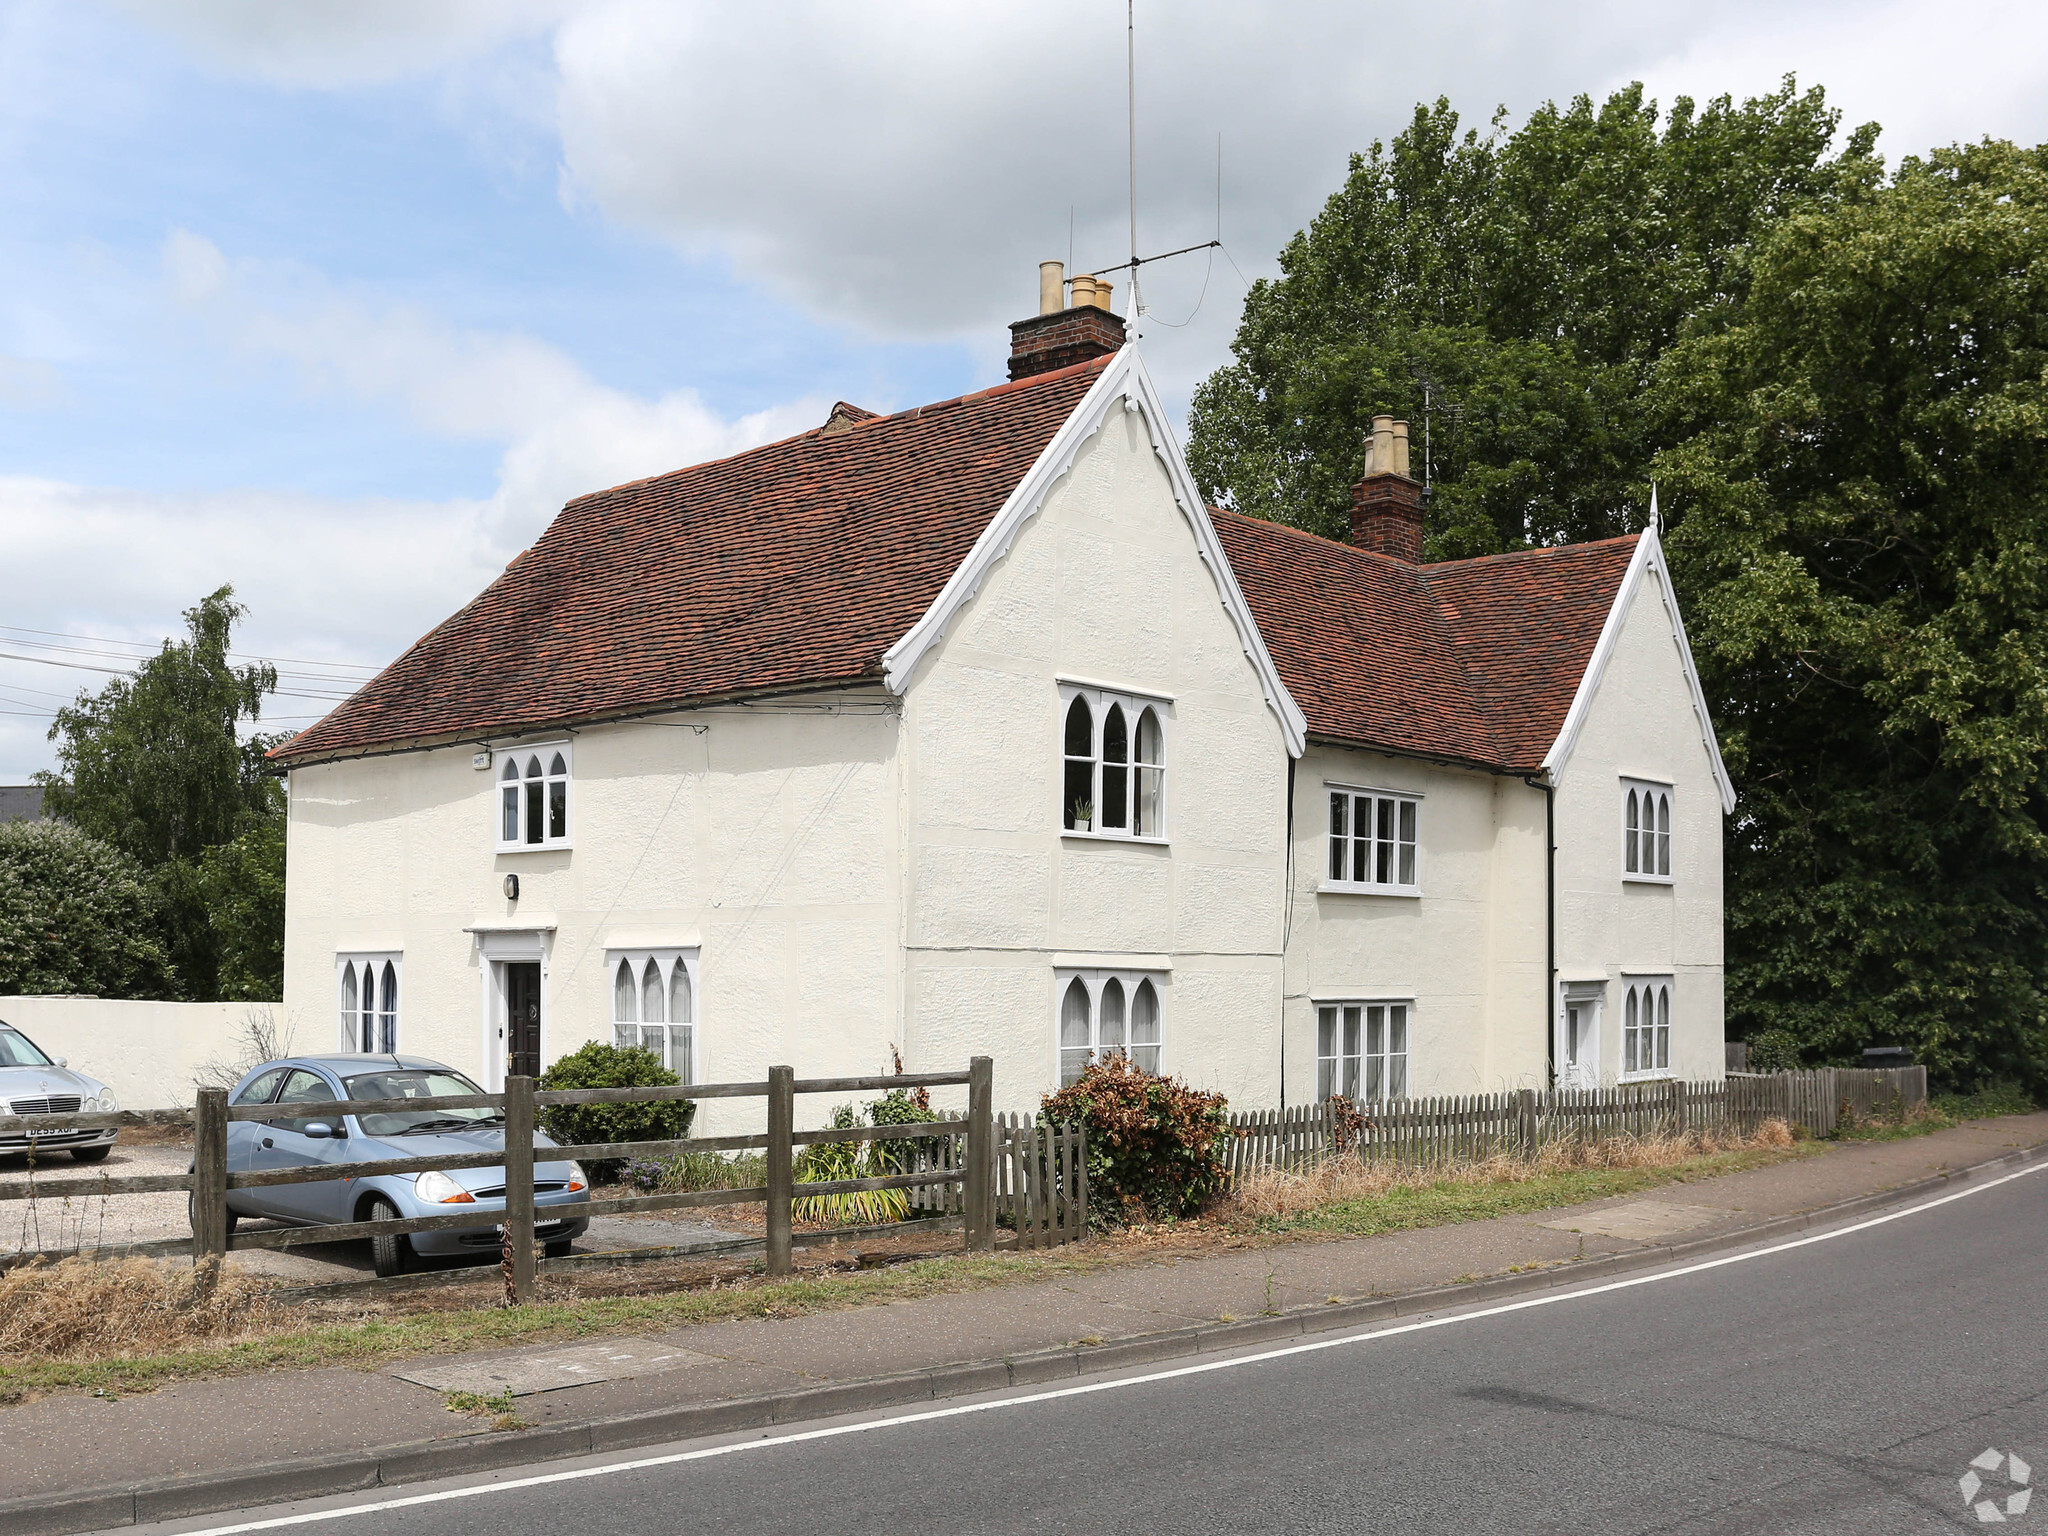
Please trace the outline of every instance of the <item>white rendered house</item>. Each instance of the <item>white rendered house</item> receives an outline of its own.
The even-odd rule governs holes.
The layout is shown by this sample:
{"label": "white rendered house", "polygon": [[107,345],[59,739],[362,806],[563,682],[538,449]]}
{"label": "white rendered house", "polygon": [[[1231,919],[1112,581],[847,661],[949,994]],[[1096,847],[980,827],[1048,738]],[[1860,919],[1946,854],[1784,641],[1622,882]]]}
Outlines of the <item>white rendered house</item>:
{"label": "white rendered house", "polygon": [[495,1084],[597,1038],[646,1044],[692,1081],[756,1080],[778,1061],[824,1076],[995,1058],[999,1106],[1026,1109],[1098,1051],[1121,1050],[1248,1106],[1667,1076],[1719,1077],[1722,1063],[1720,817],[1733,805],[1655,535],[1450,564],[1419,565],[1422,507],[1398,424],[1382,423],[1350,546],[1204,507],[1137,352],[1107,309],[1084,304],[1019,323],[1008,385],[886,417],[842,405],[822,428],[745,454],[579,498],[493,585],[278,755],[292,775],[285,1004],[299,1020],[333,1020],[334,1045],[433,1055]]}

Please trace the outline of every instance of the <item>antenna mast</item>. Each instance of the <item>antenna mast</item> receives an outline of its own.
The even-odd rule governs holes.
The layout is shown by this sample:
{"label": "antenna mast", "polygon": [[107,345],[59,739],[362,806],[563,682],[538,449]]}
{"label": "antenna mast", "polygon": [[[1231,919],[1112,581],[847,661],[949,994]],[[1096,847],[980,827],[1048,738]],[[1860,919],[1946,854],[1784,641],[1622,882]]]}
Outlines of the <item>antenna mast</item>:
{"label": "antenna mast", "polygon": [[1132,284],[1132,312],[1134,317],[1143,315],[1143,303],[1138,284],[1138,261],[1135,206],[1136,189],[1135,86],[1135,45],[1134,0],[1127,0],[1127,90],[1129,169],[1129,191],[1128,195]]}

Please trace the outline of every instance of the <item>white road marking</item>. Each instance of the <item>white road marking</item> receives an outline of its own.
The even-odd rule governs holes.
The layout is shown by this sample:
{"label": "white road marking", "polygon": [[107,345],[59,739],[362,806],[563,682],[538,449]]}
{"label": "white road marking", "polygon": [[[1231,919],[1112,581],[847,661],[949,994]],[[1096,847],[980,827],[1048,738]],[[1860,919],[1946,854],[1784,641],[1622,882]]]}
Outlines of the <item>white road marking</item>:
{"label": "white road marking", "polygon": [[1755,1260],[1852,1235],[1976,1195],[2048,1169],[2047,1160],[1978,1185],[1850,1225],[1758,1249],[1606,1283],[1396,1325],[1139,1375],[903,1414],[880,1419],[778,1435],[702,1449],[639,1458],[509,1480],[190,1531],[186,1536],[236,1536],[240,1533],[284,1528],[696,1461],[1098,1393],[1225,1370],[1549,1306],[1661,1282]]}

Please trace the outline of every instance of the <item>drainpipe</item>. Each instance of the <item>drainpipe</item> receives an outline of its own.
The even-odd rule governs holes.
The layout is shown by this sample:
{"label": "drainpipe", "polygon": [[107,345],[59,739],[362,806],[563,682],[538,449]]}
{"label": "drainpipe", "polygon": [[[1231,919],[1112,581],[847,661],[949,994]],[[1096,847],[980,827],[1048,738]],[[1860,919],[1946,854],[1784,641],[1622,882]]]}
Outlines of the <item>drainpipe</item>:
{"label": "drainpipe", "polygon": [[1556,1083],[1556,1017],[1557,1005],[1555,837],[1554,832],[1554,785],[1547,779],[1525,778],[1524,783],[1542,791],[1545,801],[1546,933],[1546,959],[1547,989],[1545,1007],[1546,1085],[1554,1088]]}
{"label": "drainpipe", "polygon": [[1285,1044],[1286,967],[1291,939],[1291,919],[1294,896],[1295,847],[1293,836],[1295,817],[1295,788],[1297,761],[1290,753],[1287,762],[1286,824],[1284,876],[1286,893],[1283,907],[1282,966],[1282,996],[1280,1000],[1279,1037],[1279,1089],[1280,1109],[1286,1109]]}

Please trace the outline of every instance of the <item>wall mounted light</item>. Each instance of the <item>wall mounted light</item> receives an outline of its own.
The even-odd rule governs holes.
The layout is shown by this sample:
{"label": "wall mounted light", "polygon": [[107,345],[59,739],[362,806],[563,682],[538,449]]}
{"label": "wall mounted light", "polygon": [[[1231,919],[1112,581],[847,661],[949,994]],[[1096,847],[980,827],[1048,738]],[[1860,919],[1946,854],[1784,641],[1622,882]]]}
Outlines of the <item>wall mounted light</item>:
{"label": "wall mounted light", "polygon": [[520,889],[519,876],[515,873],[509,873],[504,876],[502,884],[503,891],[507,900],[515,902],[519,899]]}

